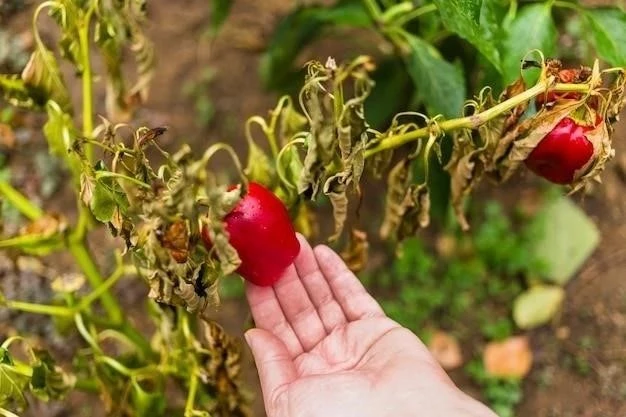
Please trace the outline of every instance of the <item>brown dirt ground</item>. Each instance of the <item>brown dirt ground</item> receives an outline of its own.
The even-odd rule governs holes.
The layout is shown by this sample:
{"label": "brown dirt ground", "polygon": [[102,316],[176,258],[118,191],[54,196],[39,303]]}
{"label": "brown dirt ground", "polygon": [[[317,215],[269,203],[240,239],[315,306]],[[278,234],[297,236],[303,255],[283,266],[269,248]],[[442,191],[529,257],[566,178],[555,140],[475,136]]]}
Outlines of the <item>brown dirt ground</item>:
{"label": "brown dirt ground", "polygon": [[[597,222],[604,236],[600,247],[575,280],[569,285],[565,308],[560,318],[552,325],[532,334],[535,356],[534,368],[524,385],[524,400],[518,411],[518,416],[558,417],[626,416],[626,288],[624,281],[626,254],[623,244],[626,234],[626,226],[623,221],[626,210],[626,187],[621,169],[626,169],[626,162],[618,157],[606,174],[604,184],[579,203]],[[260,53],[275,23],[295,3],[288,0],[236,1],[233,13],[226,23],[223,33],[214,44],[197,40],[207,26],[209,12],[206,0],[152,0],[150,4],[151,23],[150,36],[156,46],[158,62],[150,98],[140,116],[141,121],[150,125],[167,125],[170,129],[165,139],[169,148],[188,141],[197,150],[216,140],[231,142],[235,147],[244,149],[243,120],[254,114],[264,114],[274,105],[276,97],[263,91],[256,71]],[[181,88],[186,81],[194,79],[207,67],[215,68],[217,74],[207,91],[216,108],[215,121],[207,128],[196,128],[191,99],[182,95]],[[239,335],[248,314],[246,305],[237,303],[226,303],[220,314],[228,330]],[[323,41],[300,58],[302,62],[313,57],[320,59],[332,54],[339,59],[349,47],[345,40]],[[32,415],[85,415],[85,397],[75,397],[71,402],[77,406],[73,412],[34,411]],[[145,295],[145,289],[130,284],[133,291],[121,290],[130,305]],[[27,27],[29,12],[25,12],[11,20],[11,27],[18,33]],[[246,377],[252,389],[258,390],[258,383],[252,362],[247,356]],[[618,156],[624,147],[619,143],[626,135],[626,126],[623,122],[616,137]],[[255,403],[256,415],[263,416],[262,405],[258,398]],[[363,50],[364,42],[357,37],[354,41]],[[474,394],[475,387],[465,387]],[[587,363],[590,370],[582,369]]]}

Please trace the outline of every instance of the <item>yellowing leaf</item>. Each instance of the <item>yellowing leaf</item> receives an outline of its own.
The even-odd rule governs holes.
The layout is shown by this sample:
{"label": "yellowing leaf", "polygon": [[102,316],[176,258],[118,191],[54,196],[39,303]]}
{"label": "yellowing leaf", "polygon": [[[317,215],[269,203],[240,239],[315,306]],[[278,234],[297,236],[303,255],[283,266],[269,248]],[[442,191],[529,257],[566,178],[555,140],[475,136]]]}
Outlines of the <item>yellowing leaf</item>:
{"label": "yellowing leaf", "polygon": [[483,353],[483,362],[487,373],[493,377],[508,378],[522,378],[527,375],[531,368],[533,360],[533,355],[529,345],[529,339],[525,336],[516,336],[500,342],[492,342],[487,345]]}
{"label": "yellowing leaf", "polygon": [[555,316],[560,309],[565,295],[564,291],[561,287],[540,285],[534,287],[523,293],[514,301],[513,312],[513,317],[516,324],[523,329],[531,329],[547,323]]}

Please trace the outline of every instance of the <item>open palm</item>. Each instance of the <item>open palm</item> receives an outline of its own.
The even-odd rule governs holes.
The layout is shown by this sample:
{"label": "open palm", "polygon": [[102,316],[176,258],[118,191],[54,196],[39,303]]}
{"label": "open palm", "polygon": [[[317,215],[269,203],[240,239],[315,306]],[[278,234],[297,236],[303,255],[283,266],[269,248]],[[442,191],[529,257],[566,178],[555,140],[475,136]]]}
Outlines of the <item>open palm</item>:
{"label": "open palm", "polygon": [[321,245],[314,250],[300,235],[301,251],[294,263],[275,286],[265,288],[248,285],[247,296],[257,328],[245,334],[258,367],[268,417],[426,416],[492,416],[487,409],[467,397],[456,388],[415,335],[387,317],[379,305],[366,291],[360,282],[330,248]]}

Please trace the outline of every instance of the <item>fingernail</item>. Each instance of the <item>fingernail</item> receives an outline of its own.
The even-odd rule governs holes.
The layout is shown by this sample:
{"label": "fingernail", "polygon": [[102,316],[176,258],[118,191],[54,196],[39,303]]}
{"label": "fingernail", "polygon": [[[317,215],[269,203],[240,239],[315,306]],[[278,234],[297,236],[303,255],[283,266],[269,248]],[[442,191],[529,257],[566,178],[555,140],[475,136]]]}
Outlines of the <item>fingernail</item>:
{"label": "fingernail", "polygon": [[252,347],[252,338],[250,334],[250,331],[248,331],[244,333],[244,337],[249,347]]}

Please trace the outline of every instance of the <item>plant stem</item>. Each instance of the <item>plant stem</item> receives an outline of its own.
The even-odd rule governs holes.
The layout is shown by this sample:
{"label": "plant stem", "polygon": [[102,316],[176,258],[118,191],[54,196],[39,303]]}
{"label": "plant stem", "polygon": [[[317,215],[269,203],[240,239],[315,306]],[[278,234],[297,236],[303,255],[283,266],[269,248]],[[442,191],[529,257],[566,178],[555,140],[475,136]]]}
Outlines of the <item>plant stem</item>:
{"label": "plant stem", "polygon": [[410,12],[405,14],[398,17],[394,23],[398,26],[403,26],[412,20],[416,19],[423,15],[433,12],[437,10],[437,6],[433,3],[434,4],[428,4],[421,7],[415,9]]}
{"label": "plant stem", "polygon": [[78,379],[75,384],[74,387],[79,390],[84,392],[93,393],[99,393],[100,389],[99,385],[96,380],[90,379]]}
{"label": "plant stem", "polygon": [[80,310],[84,310],[92,303],[97,299],[107,292],[111,288],[124,276],[124,272],[123,268],[118,268],[107,280],[102,283],[89,294],[84,297],[80,301],[78,308]]}
{"label": "plant stem", "polygon": [[[83,273],[92,287],[96,289],[103,285],[103,280],[87,248],[83,238],[79,241],[70,241],[69,246],[69,250]],[[108,287],[100,296],[102,304],[110,318],[115,323],[121,323],[124,319],[122,311],[118,303],[108,291]]]}
{"label": "plant stem", "polygon": [[[82,72],[81,76],[82,82],[82,132],[84,137],[90,139],[93,132],[93,101],[92,70],[90,57],[89,36],[89,32],[92,8],[85,14],[84,19],[79,28],[79,41],[82,55],[81,58]],[[93,150],[91,145],[87,142],[85,146],[85,153],[90,162],[93,157]]]}
{"label": "plant stem", "polygon": [[14,207],[30,220],[35,220],[43,216],[43,211],[22,194],[13,187],[6,181],[0,180],[0,195],[4,197]]}
{"label": "plant stem", "polygon": [[377,4],[376,0],[363,0],[364,5],[368,11],[370,15],[370,17],[376,22],[380,21],[380,16],[382,15],[382,11],[378,4]]}
{"label": "plant stem", "polygon": [[[547,91],[548,89],[559,92],[572,91],[585,93],[589,91],[589,86],[585,84],[553,84],[553,78],[541,82],[526,91],[511,98],[489,109],[475,115],[454,119],[448,120],[438,123],[439,129],[444,132],[452,131],[460,129],[475,129],[498,116],[539,95]],[[415,140],[430,136],[431,129],[429,126],[403,134],[389,137],[384,139],[375,146],[365,151],[364,156],[370,157],[382,151],[393,149]]]}
{"label": "plant stem", "polygon": [[17,301],[10,300],[6,300],[5,303],[6,307],[10,309],[28,313],[39,314],[62,317],[72,317],[75,313],[73,309],[69,307],[48,305],[32,303]]}
{"label": "plant stem", "polygon": [[198,377],[194,369],[192,373],[190,378],[189,389],[186,401],[184,413],[184,417],[193,417],[195,399],[198,387]]}

